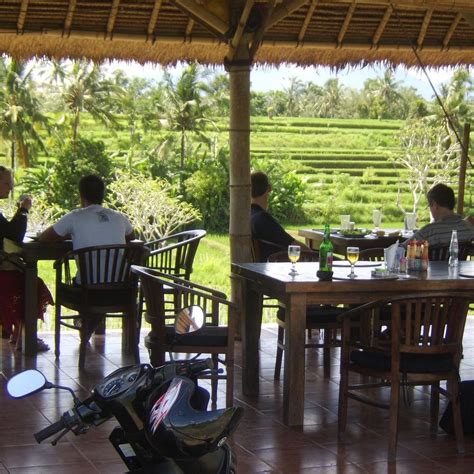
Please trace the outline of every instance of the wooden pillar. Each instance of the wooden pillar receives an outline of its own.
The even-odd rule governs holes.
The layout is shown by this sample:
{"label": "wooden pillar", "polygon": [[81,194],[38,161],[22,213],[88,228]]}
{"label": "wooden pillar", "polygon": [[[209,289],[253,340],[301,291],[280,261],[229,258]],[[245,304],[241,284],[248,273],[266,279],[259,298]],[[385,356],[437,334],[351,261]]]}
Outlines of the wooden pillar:
{"label": "wooden pillar", "polygon": [[[251,262],[250,197],[250,68],[251,70],[247,43],[243,41],[232,61],[225,65],[229,73],[230,85],[230,123],[229,134],[230,156],[230,224],[229,228],[231,263]],[[242,309],[241,296],[235,281],[231,278],[231,299]],[[237,333],[240,334],[240,324],[237,323]]]}
{"label": "wooden pillar", "polygon": [[463,140],[463,144],[460,165],[458,187],[457,214],[463,215],[464,207],[465,181],[466,177],[466,170],[468,158],[469,149],[470,133],[470,124],[466,123],[464,126]]}

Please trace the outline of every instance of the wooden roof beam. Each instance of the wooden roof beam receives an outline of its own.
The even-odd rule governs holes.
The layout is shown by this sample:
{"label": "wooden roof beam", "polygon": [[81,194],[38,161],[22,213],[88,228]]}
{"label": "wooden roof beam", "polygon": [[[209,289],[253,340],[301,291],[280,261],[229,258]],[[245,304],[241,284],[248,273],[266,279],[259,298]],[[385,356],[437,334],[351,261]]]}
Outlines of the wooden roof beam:
{"label": "wooden roof beam", "polygon": [[173,4],[206,28],[211,31],[222,37],[229,31],[229,25],[204,7],[198,4],[193,0],[170,0],[172,4]]}
{"label": "wooden roof beam", "polygon": [[155,0],[155,1],[152,12],[150,16],[150,17],[147,29],[147,34],[148,38],[152,38],[155,29],[158,17],[162,2],[162,0]]}
{"label": "wooden roof beam", "polygon": [[389,21],[393,11],[393,8],[390,4],[385,11],[384,15],[381,21],[378,26],[376,31],[372,39],[372,46],[374,47],[378,47],[379,42],[382,35]]}
{"label": "wooden roof beam", "polygon": [[112,39],[115,22],[118,13],[120,2],[120,0],[113,0],[107,24],[106,34],[106,38]]}
{"label": "wooden roof beam", "polygon": [[192,30],[194,26],[195,23],[193,19],[191,18],[190,18],[187,24],[185,32],[185,35],[187,39],[191,36]]}
{"label": "wooden roof beam", "polygon": [[256,0],[247,0],[241,13],[240,18],[233,37],[230,41],[229,46],[229,51],[226,58],[230,61],[233,59],[240,44],[247,22],[250,14]]}
{"label": "wooden roof beam", "polygon": [[357,2],[353,1],[350,6],[345,18],[344,21],[343,25],[338,35],[337,43],[341,46],[345,35],[348,29],[354,13],[356,7],[356,3]]}
{"label": "wooden roof beam", "polygon": [[22,33],[24,28],[24,24],[25,22],[28,9],[29,0],[21,0],[20,10],[17,22],[17,31],[18,33]]}
{"label": "wooden roof beam", "polygon": [[422,25],[418,36],[417,43],[418,48],[421,48],[423,44],[429,24],[433,13],[433,9],[431,8],[426,11]]}
{"label": "wooden roof beam", "polygon": [[449,43],[462,17],[461,13],[458,13],[450,26],[450,27],[443,41],[443,47],[446,48],[449,46]]}
{"label": "wooden roof beam", "polygon": [[254,36],[250,50],[249,55],[252,61],[257,51],[257,50],[261,43],[264,35],[268,28],[268,23],[269,19],[273,13],[277,3],[280,0],[269,0],[269,4],[262,22],[262,24],[256,32]]}
{"label": "wooden roof beam", "polygon": [[63,35],[69,36],[71,31],[71,27],[76,7],[77,1],[78,0],[70,0],[69,2],[68,11],[65,20],[64,24]]}
{"label": "wooden roof beam", "polygon": [[312,2],[309,8],[304,20],[301,28],[298,35],[298,43],[301,43],[304,39],[305,33],[313,15],[319,1],[320,0],[312,0]]}
{"label": "wooden roof beam", "polygon": [[289,0],[289,1],[279,5],[274,11],[268,21],[267,25],[267,29],[268,29],[300,8],[304,5],[308,3],[308,0]]}

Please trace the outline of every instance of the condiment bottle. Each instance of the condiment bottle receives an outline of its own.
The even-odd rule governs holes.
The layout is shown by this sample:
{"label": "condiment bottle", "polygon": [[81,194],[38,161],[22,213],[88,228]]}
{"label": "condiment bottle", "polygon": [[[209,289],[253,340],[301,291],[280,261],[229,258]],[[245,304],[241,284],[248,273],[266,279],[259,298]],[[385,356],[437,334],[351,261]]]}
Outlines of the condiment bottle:
{"label": "condiment bottle", "polygon": [[422,271],[427,271],[428,267],[429,259],[429,242],[425,240],[424,242],[423,240],[423,247],[421,261],[421,267]]}

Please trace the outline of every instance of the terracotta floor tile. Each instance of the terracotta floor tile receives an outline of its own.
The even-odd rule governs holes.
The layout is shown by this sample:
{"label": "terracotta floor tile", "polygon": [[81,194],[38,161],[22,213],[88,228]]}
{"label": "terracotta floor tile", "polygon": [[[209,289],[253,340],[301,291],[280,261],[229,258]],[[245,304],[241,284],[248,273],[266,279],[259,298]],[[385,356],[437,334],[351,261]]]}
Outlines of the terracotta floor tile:
{"label": "terracotta floor tile", "polygon": [[[429,391],[419,387],[412,391],[412,404],[401,408],[398,455],[396,463],[386,461],[388,412],[365,406],[351,401],[346,436],[343,444],[337,440],[337,416],[339,381],[339,350],[332,351],[331,372],[329,377],[324,376],[322,351],[306,350],[305,426],[288,428],[282,424],[283,377],[279,383],[273,380],[276,334],[276,326],[262,329],[260,397],[247,397],[242,394],[241,381],[241,343],[236,344],[235,391],[235,404],[244,407],[244,415],[230,443],[238,462],[239,474],[266,472],[284,474],[302,473],[335,474],[383,473],[394,474],[422,474],[427,473],[474,474],[474,437],[466,437],[466,455],[456,455],[454,439],[440,430],[435,440],[429,437]],[[25,358],[4,341],[0,341],[0,473],[50,474],[121,473],[126,469],[107,439],[116,422],[111,420],[81,436],[67,435],[56,448],[47,443],[39,445],[34,442],[33,432],[45,427],[71,406],[71,395],[64,391],[48,390],[23,400],[11,400],[4,391],[5,382],[13,374],[27,368],[39,368],[50,380],[72,387],[78,396],[86,397],[91,389],[108,374],[119,367],[133,362],[130,358],[122,353],[120,332],[108,331],[105,337],[94,337],[88,350],[85,371],[77,368],[79,341],[76,333],[61,333],[61,358],[55,359],[53,351],[40,354],[37,358]],[[465,358],[462,365],[462,378],[474,378],[474,318],[468,319],[464,344]],[[219,407],[225,407],[225,384],[219,384]],[[148,362],[148,355],[146,349],[141,345],[141,361]],[[53,334],[45,334],[44,339],[53,347]],[[380,394],[387,398],[388,390]],[[441,402],[440,413],[446,404]]]}

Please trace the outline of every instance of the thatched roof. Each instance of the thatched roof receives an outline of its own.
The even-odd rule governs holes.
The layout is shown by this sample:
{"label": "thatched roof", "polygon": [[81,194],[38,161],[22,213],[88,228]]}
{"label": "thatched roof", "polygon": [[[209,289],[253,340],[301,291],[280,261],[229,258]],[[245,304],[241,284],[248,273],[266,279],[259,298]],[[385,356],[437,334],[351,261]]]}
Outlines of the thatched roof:
{"label": "thatched roof", "polygon": [[196,60],[205,64],[222,64],[225,57],[232,58],[236,46],[243,40],[252,44],[251,51],[256,63],[343,66],[348,63],[387,61],[393,64],[418,65],[415,50],[424,64],[436,66],[474,63],[474,0],[199,0],[0,0],[0,51],[21,58],[44,55],[57,58],[85,56],[97,60],[112,58],[169,64],[182,60]]}

